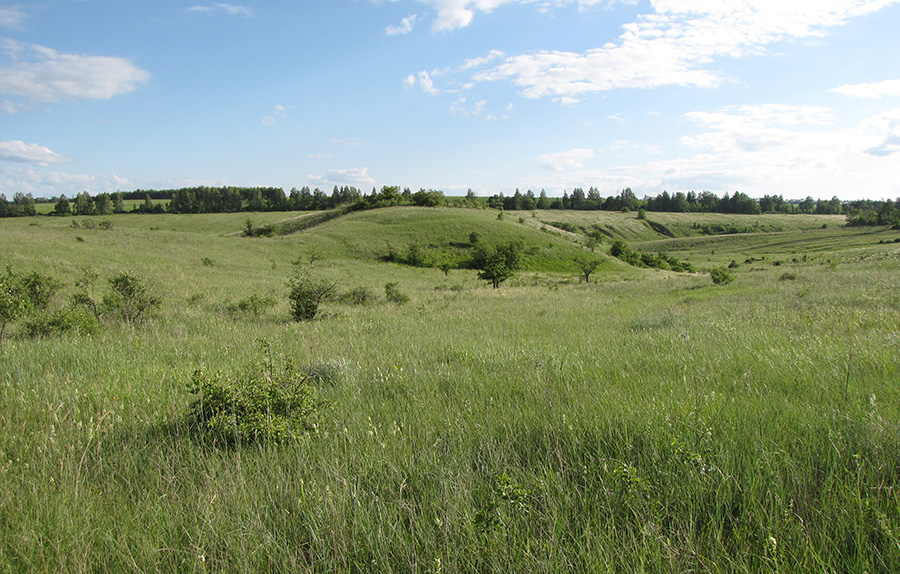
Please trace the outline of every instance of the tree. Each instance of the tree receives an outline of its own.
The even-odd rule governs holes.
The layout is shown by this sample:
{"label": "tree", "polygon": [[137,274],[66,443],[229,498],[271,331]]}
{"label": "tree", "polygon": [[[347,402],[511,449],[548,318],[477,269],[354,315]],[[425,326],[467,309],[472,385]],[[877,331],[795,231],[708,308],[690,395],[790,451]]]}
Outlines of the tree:
{"label": "tree", "polygon": [[75,203],[75,208],[76,214],[81,216],[88,215],[92,215],[94,210],[93,200],[92,200],[90,195],[87,191],[83,191],[76,196]]}
{"label": "tree", "polygon": [[94,203],[95,212],[100,215],[110,215],[113,211],[113,203],[109,193],[101,193],[96,196]]}
{"label": "tree", "polygon": [[499,288],[500,284],[515,275],[521,264],[521,254],[523,247],[520,242],[513,242],[491,248],[482,244],[477,245],[473,263],[475,268],[479,270],[478,277],[483,280],[489,281],[494,289]]}
{"label": "tree", "polygon": [[584,255],[581,255],[575,258],[576,265],[579,267],[586,283],[588,283],[591,273],[600,265],[601,261],[597,258]]}
{"label": "tree", "polygon": [[117,191],[113,196],[113,209],[114,213],[125,213],[124,195],[121,191]]}
{"label": "tree", "polygon": [[61,195],[54,207],[54,215],[62,216],[71,215],[71,208],[69,200],[67,199],[65,195]]}

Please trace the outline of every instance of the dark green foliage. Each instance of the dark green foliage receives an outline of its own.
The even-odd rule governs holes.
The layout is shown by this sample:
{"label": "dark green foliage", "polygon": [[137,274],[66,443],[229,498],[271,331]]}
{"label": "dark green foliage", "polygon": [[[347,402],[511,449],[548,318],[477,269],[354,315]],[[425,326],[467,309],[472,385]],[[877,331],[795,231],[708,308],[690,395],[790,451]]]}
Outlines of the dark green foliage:
{"label": "dark green foliage", "polygon": [[100,326],[96,319],[84,306],[69,306],[53,311],[43,311],[27,318],[22,325],[26,336],[34,338],[44,338],[69,333],[77,333],[81,335],[91,335],[97,332]]}
{"label": "dark green foliage", "polygon": [[35,271],[34,271],[20,278],[20,283],[22,294],[28,301],[30,306],[39,310],[46,310],[54,294],[58,292],[62,285],[51,277],[47,276]]}
{"label": "dark green foliage", "polygon": [[500,284],[515,275],[521,265],[521,257],[523,249],[523,245],[519,240],[493,247],[480,243],[475,246],[472,262],[472,268],[479,270],[478,277],[491,283],[493,288],[499,288]]}
{"label": "dark green foliage", "polygon": [[647,253],[640,253],[633,250],[622,240],[617,240],[612,245],[610,251],[610,255],[636,267],[654,268],[679,272],[695,272],[693,266],[687,262],[683,262],[672,256],[663,253],[659,253],[655,255]]}
{"label": "dark green foliage", "polygon": [[348,304],[357,305],[365,305],[377,301],[377,295],[372,290],[367,287],[360,286],[350,290],[341,296],[341,301]]}
{"label": "dark green foliage", "polygon": [[398,304],[403,304],[409,301],[409,296],[400,291],[396,282],[390,282],[385,285],[385,293],[386,299],[390,302]]}
{"label": "dark green foliage", "polygon": [[111,313],[113,317],[117,318],[130,325],[138,324],[143,321],[148,313],[160,306],[161,298],[152,292],[146,283],[131,272],[121,272],[108,279],[112,291],[103,297],[103,307]]}
{"label": "dark green foliage", "polygon": [[291,302],[291,315],[295,321],[306,321],[314,319],[319,312],[321,304],[330,300],[333,296],[338,286],[336,282],[314,277],[309,269],[298,269],[288,281],[288,297]]}
{"label": "dark green foliage", "polygon": [[29,298],[25,295],[25,291],[22,285],[21,278],[14,273],[9,267],[7,267],[5,276],[0,277],[0,322],[2,322],[2,326],[0,326],[0,346],[2,343],[6,328],[8,322],[16,320],[28,312],[33,306]]}
{"label": "dark green foliage", "polygon": [[735,275],[727,269],[723,267],[716,267],[711,270],[710,273],[711,278],[714,284],[722,286],[729,284],[735,279]]}
{"label": "dark green foliage", "polygon": [[308,384],[306,375],[297,373],[289,360],[277,367],[273,362],[268,343],[263,343],[267,357],[262,369],[257,368],[244,375],[205,374],[201,369],[193,372],[189,390],[195,397],[190,407],[190,417],[205,437],[214,443],[230,446],[253,442],[282,443],[291,440],[314,428],[322,403],[317,398],[315,388]]}

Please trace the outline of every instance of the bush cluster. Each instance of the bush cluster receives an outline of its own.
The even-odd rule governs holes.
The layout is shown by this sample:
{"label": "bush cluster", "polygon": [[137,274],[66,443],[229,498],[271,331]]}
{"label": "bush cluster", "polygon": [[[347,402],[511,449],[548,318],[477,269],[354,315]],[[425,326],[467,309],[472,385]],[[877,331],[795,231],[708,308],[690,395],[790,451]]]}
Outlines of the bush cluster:
{"label": "bush cluster", "polygon": [[687,262],[683,262],[674,257],[664,253],[653,254],[647,253],[642,253],[632,250],[623,240],[617,240],[612,245],[609,254],[633,266],[645,268],[654,268],[679,272],[696,272],[691,264]]}
{"label": "bush cluster", "polygon": [[315,427],[319,411],[324,403],[318,400],[315,388],[307,383],[307,376],[295,371],[289,360],[280,368],[274,364],[268,343],[263,342],[266,359],[263,368],[240,376],[204,373],[201,369],[192,374],[189,390],[195,397],[190,407],[190,416],[202,434],[215,444],[232,445],[255,442],[282,443],[295,438]]}

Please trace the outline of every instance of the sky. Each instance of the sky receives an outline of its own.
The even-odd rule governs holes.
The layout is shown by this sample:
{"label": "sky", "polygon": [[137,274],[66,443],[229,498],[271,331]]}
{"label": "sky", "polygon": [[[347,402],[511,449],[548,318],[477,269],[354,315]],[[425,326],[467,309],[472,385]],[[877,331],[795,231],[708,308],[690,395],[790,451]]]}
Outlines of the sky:
{"label": "sky", "polygon": [[692,190],[799,198],[895,199],[900,191],[900,0],[247,0],[228,3],[197,0],[0,0],[0,194],[31,193],[36,197],[212,185],[303,187],[355,186],[366,192],[386,185],[442,190],[448,195],[541,192],[555,197],[576,187],[596,187],[604,197],[630,186],[638,197]]}

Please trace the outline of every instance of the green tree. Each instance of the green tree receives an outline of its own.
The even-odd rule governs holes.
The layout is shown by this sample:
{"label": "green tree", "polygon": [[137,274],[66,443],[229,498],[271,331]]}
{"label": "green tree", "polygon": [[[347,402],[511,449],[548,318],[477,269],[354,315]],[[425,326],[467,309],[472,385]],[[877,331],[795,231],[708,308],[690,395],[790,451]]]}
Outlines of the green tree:
{"label": "green tree", "polygon": [[63,216],[71,215],[71,206],[69,201],[65,195],[61,195],[55,205],[54,210],[54,215]]}
{"label": "green tree", "polygon": [[80,216],[91,215],[94,213],[94,206],[93,201],[90,195],[87,191],[83,191],[76,196],[75,203],[75,208],[76,214]]}
{"label": "green tree", "polygon": [[601,260],[595,257],[584,255],[580,255],[575,258],[575,261],[583,276],[586,283],[589,283],[589,277],[600,264]]}
{"label": "green tree", "polygon": [[498,289],[501,283],[514,276],[521,266],[521,254],[523,247],[520,242],[513,242],[491,248],[480,243],[476,247],[476,252],[474,258],[474,267],[479,270],[478,275],[479,279],[489,281],[494,289]]}
{"label": "green tree", "polygon": [[103,215],[110,215],[113,211],[113,203],[109,193],[100,193],[94,199],[94,209],[96,214]]}
{"label": "green tree", "polygon": [[113,213],[124,213],[125,211],[124,195],[121,191],[117,191],[113,196],[112,200],[113,202]]}

